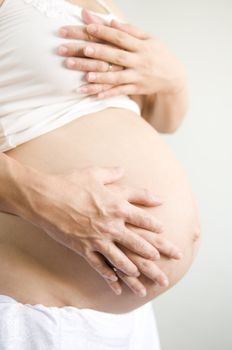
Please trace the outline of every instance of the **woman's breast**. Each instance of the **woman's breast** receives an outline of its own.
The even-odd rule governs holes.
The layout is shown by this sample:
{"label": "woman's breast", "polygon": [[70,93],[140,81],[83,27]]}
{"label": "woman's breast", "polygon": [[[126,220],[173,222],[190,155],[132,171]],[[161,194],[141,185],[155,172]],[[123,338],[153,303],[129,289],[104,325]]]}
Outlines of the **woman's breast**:
{"label": "woman's breast", "polygon": [[0,44],[1,48],[0,57],[1,86],[11,91],[11,101],[16,101],[12,97],[21,90],[21,97],[28,98],[38,96],[47,98],[48,96],[57,95],[60,99],[62,95],[72,95],[77,97],[77,100],[83,96],[78,96],[75,90],[83,83],[83,72],[67,69],[64,65],[64,58],[58,55],[57,50],[62,43],[70,42],[74,41],[80,45],[84,41],[71,39],[66,39],[59,36],[58,31],[61,26],[66,25],[83,25],[81,18],[81,12],[78,7],[69,8],[65,0],[47,1],[5,0],[6,2],[0,12]]}
{"label": "woman's breast", "polygon": [[[179,262],[164,257],[157,263],[168,275],[170,282],[170,286],[174,285],[188,270],[196,253],[198,245],[199,224],[196,206],[186,175],[174,155],[152,127],[143,119],[131,111],[114,108],[110,108],[103,111],[80,118],[64,126],[21,145],[6,153],[10,156],[41,171],[51,173],[64,173],[87,165],[110,166],[118,165],[125,167],[125,176],[116,183],[132,187],[147,188],[164,199],[164,203],[161,207],[144,208],[164,223],[164,231],[163,235],[178,245],[185,255]],[[7,292],[16,297],[20,297],[30,303],[42,302],[49,299],[48,305],[54,305],[54,299],[60,305],[73,305],[79,307],[92,308],[102,311],[117,313],[125,312],[136,308],[165,291],[143,275],[138,278],[147,285],[148,293],[147,298],[141,298],[132,293],[124,283],[122,296],[116,296],[96,271],[91,268],[85,260],[72,251],[51,239],[46,233],[20,218],[11,215],[0,213],[0,220],[1,266],[6,266],[1,272],[0,281],[5,281],[5,286],[10,286]],[[23,281],[18,279],[20,274]]]}

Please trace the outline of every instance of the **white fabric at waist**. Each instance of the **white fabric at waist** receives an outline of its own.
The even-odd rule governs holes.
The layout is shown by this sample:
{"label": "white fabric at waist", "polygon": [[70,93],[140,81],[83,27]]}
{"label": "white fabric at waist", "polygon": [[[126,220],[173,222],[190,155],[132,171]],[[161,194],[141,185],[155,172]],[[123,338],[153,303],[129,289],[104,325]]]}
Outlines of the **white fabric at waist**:
{"label": "white fabric at waist", "polygon": [[[4,152],[34,138],[60,127],[70,122],[79,117],[112,107],[124,108],[135,112],[136,114],[141,115],[138,104],[134,101],[124,96],[121,98],[109,98],[102,100],[97,100],[84,103],[72,104],[66,108],[65,108],[61,114],[61,104],[55,105],[44,106],[28,112],[28,116],[17,117],[13,115],[6,117],[6,123],[0,120],[0,151]],[[45,113],[48,115],[44,117]]]}

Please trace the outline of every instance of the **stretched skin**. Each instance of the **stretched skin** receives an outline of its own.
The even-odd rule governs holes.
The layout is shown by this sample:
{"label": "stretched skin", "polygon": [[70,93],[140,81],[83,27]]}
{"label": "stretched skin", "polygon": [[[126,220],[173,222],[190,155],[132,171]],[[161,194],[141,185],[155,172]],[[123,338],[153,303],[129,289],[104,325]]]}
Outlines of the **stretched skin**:
{"label": "stretched skin", "polygon": [[[183,277],[190,267],[199,248],[200,227],[197,208],[193,194],[184,170],[176,159],[174,154],[151,125],[138,115],[131,111],[119,108],[108,108],[102,111],[81,117],[66,125],[29,141],[5,153],[24,164],[29,165],[41,171],[49,173],[65,173],[80,167],[91,165],[106,166],[123,166],[125,170],[125,175],[118,183],[131,186],[147,188],[164,199],[164,205],[157,207],[145,208],[164,224],[164,236],[179,246],[185,256],[180,260],[167,259],[163,255],[157,263],[168,276],[170,283],[168,288],[161,287],[142,274],[139,279],[147,287],[147,296],[143,298],[136,296],[124,283],[122,295],[116,296],[99,274],[79,255],[50,238],[45,232],[20,218],[4,213],[0,213],[0,294],[7,294],[15,298],[20,302],[33,304],[40,303],[49,306],[58,306],[71,305],[80,308],[92,308],[99,311],[115,313],[123,313],[132,310],[153,299],[171,287]],[[139,232],[139,228],[131,227],[135,232]]]}

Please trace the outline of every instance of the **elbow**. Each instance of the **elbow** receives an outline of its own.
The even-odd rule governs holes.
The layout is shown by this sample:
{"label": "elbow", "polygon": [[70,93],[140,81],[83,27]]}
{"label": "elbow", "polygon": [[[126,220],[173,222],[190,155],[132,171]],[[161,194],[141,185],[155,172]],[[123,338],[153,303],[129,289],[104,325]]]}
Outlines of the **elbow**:
{"label": "elbow", "polygon": [[172,134],[178,130],[182,124],[184,117],[184,116],[180,118],[174,118],[169,120],[165,120],[165,123],[157,123],[157,125],[154,125],[155,129],[160,133],[167,134]]}
{"label": "elbow", "polygon": [[178,130],[179,126],[180,125],[171,124],[170,125],[166,125],[163,127],[156,127],[156,129],[159,133],[168,134],[172,134]]}

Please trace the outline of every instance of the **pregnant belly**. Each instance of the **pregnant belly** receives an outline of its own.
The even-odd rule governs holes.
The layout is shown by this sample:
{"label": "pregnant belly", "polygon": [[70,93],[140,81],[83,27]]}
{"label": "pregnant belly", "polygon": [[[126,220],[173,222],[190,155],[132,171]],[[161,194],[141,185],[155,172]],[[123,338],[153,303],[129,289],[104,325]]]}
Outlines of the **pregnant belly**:
{"label": "pregnant belly", "polygon": [[198,249],[199,241],[199,223],[196,205],[185,173],[173,154],[154,129],[143,119],[131,111],[114,108],[110,108],[103,111],[82,117],[62,127],[34,139],[7,152],[7,154],[25,164],[47,173],[63,173],[72,171],[76,168],[92,165],[105,166],[123,166],[125,170],[125,176],[117,182],[124,185],[147,188],[164,199],[164,204],[159,207],[145,208],[164,224],[163,235],[179,246],[184,254],[183,258],[178,261],[162,257],[157,263],[169,277],[169,287],[161,287],[143,275],[138,278],[147,287],[147,296],[143,298],[136,296],[124,283],[121,296],[116,296],[99,274],[79,255],[50,238],[45,232],[19,217],[0,212],[0,261],[1,265],[0,274],[0,294],[7,294],[14,297],[20,302],[32,304],[41,303],[48,306],[56,306],[71,305],[80,308],[92,308],[99,311],[118,313],[128,312],[151,300],[168,289],[180,280],[190,267]]}

